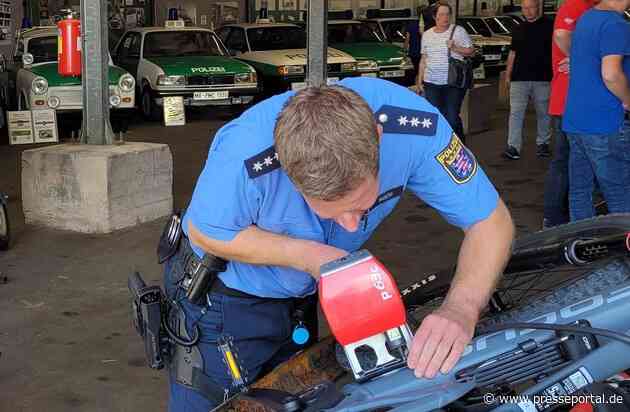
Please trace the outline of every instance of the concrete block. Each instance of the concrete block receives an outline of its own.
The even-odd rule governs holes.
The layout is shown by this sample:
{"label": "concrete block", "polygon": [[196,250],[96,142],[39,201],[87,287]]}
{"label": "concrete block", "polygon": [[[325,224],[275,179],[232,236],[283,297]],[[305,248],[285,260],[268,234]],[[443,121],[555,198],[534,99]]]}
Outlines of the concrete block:
{"label": "concrete block", "polygon": [[22,193],[23,209],[26,223],[86,233],[106,233],[160,218],[171,213],[173,206],[172,186],[173,182],[172,156],[168,145],[132,142],[121,145],[56,145],[24,151],[22,155]]}
{"label": "concrete block", "polygon": [[495,107],[491,84],[483,83],[476,83],[472,89],[468,91],[464,99],[460,113],[463,125],[464,133],[468,135],[485,131],[490,129],[490,117]]}

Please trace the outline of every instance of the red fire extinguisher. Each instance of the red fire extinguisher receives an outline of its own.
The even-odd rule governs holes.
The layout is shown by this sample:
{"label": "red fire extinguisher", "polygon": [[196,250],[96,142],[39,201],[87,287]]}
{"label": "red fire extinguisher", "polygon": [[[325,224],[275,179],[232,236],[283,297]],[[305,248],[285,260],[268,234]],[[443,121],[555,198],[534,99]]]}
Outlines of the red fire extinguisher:
{"label": "red fire extinguisher", "polygon": [[81,76],[81,46],[80,21],[74,14],[70,13],[57,23],[58,29],[58,73],[62,76]]}

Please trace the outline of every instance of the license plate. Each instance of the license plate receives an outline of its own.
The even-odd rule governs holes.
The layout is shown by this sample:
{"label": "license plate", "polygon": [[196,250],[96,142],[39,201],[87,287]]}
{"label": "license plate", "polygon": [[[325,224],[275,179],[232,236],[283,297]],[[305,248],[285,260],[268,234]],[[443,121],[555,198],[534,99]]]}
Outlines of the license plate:
{"label": "license plate", "polygon": [[[293,82],[295,83],[291,83],[291,87],[292,91],[297,91],[306,88],[306,82]],[[327,83],[328,85],[332,85],[338,82],[340,78],[336,77],[329,77],[331,78],[327,78]]]}
{"label": "license plate", "polygon": [[400,77],[404,77],[405,73],[403,70],[392,70],[390,71],[381,71],[380,73],[380,77],[385,78]]}
{"label": "license plate", "polygon": [[484,60],[499,60],[501,59],[501,55],[499,54],[491,54],[489,55],[484,55]]}
{"label": "license plate", "polygon": [[193,99],[196,100],[218,100],[227,99],[229,96],[229,91],[211,91],[207,92],[194,92]]}

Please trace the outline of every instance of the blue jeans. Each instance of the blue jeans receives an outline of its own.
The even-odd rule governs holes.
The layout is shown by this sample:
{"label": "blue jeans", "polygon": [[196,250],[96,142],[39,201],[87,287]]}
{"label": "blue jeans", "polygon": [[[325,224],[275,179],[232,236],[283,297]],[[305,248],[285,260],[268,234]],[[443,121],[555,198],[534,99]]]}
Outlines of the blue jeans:
{"label": "blue jeans", "polygon": [[533,98],[537,116],[537,134],[536,145],[548,144],[551,138],[550,131],[550,117],[547,111],[550,91],[550,83],[541,81],[515,81],[510,83],[510,109],[508,139],[508,145],[515,147],[520,153],[522,146],[522,130],[527,107],[530,97]]}
{"label": "blue jeans", "polygon": [[[228,335],[232,337],[241,364],[250,384],[303,348],[292,342],[293,321],[292,317],[295,306],[303,300],[291,299],[267,299],[229,296],[212,292],[207,295],[207,302],[203,307],[192,304],[186,299],[184,291],[177,285],[182,281],[186,259],[186,253],[191,251],[187,246],[188,239],[182,238],[182,245],[176,255],[169,259],[165,265],[164,284],[168,297],[179,302],[186,316],[186,324],[190,337],[195,324],[200,330],[200,340],[198,345],[204,364],[204,374],[210,377],[217,390],[230,389],[232,382],[215,341],[222,335]],[[216,407],[217,403],[204,397],[201,393],[180,384],[171,375],[170,380],[169,412],[207,412]],[[305,322],[315,340],[317,335],[312,323],[316,318],[315,310],[312,319],[310,312],[305,315]],[[303,299],[310,302],[316,310],[315,296]]]}
{"label": "blue jeans", "polygon": [[606,201],[609,213],[630,213],[630,124],[626,123],[619,132],[608,135],[593,135],[569,134],[570,150],[569,172],[570,180],[569,200],[570,204],[570,213],[572,221],[584,219],[594,216],[593,197],[594,184],[596,179]]}
{"label": "blue jeans", "polygon": [[449,123],[453,130],[464,144],[465,140],[462,121],[460,117],[461,106],[467,90],[446,85],[437,85],[424,82],[424,96],[432,105],[436,107]]}
{"label": "blue jeans", "polygon": [[569,184],[569,158],[570,146],[566,134],[561,130],[562,120],[562,116],[552,116],[552,126],[554,142],[553,158],[551,162],[545,179],[544,198],[544,215],[543,226],[550,227],[563,224],[569,222],[569,206],[568,202]]}

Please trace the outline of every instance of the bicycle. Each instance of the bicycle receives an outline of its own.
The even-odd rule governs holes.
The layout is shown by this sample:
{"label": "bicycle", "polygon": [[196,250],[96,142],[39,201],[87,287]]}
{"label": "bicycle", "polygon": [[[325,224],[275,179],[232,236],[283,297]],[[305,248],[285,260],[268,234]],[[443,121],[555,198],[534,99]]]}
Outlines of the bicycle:
{"label": "bicycle", "polygon": [[[415,378],[412,371],[405,367],[364,382],[341,383],[348,377],[335,372],[333,342],[331,338],[306,350],[259,381],[233,401],[219,407],[216,411],[300,411],[304,412],[425,411],[439,409],[476,412],[492,410],[522,412],[538,412],[547,410],[582,393],[588,393],[594,385],[630,368],[630,335],[630,318],[626,315],[630,309],[630,214],[603,216],[550,229],[522,237],[515,242],[512,257],[504,273],[503,279],[477,328],[475,337],[454,369],[448,374],[429,380]],[[455,272],[450,269],[422,277],[416,282],[401,290],[411,323],[417,323],[425,312],[440,303]],[[322,372],[319,382],[294,385],[296,377],[287,378],[295,369],[312,367],[315,360]],[[288,386],[295,386],[303,390],[289,393]],[[371,361],[367,355],[363,361]]]}

